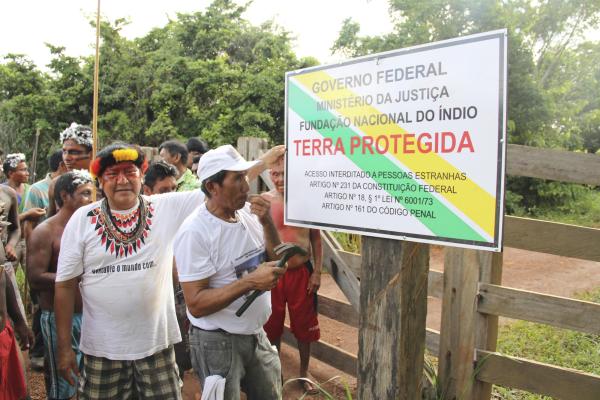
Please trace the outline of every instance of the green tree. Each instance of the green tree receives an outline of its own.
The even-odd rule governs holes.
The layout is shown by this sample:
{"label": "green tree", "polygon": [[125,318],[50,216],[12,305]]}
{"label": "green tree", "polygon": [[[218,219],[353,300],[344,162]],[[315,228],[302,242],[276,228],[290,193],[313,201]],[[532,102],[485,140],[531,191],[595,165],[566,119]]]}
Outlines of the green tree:
{"label": "green tree", "polygon": [[[119,139],[153,147],[170,138],[204,137],[213,145],[235,142],[239,136],[248,135],[268,138],[273,142],[283,142],[284,118],[284,77],[286,71],[317,64],[313,58],[298,60],[291,49],[291,40],[288,33],[271,22],[255,27],[242,18],[247,6],[237,4],[230,0],[216,0],[203,12],[180,14],[164,26],[155,28],[143,37],[131,40],[122,36],[121,31],[129,20],[101,21],[99,124],[100,145]],[[8,55],[0,66],[0,134],[13,139],[4,141],[16,149],[29,147],[36,128],[41,128],[45,152],[49,151],[52,144],[57,145],[58,133],[73,121],[91,124],[94,61],[92,57],[78,58],[67,56],[60,45],[47,45],[52,57],[47,74],[43,73],[24,56]]]}
{"label": "green tree", "polygon": [[201,135],[212,144],[234,143],[239,136],[246,135],[265,137],[274,142],[282,143],[284,112],[283,107],[285,71],[314,64],[315,60],[297,60],[291,49],[289,34],[271,23],[256,27],[251,25],[241,17],[246,8],[227,0],[216,0],[203,12],[179,15],[163,27],[154,29],[144,37],[131,41],[120,36],[120,30],[127,21],[119,20],[112,24],[104,22],[102,28],[102,55],[100,113],[99,124],[103,138],[117,138],[155,146],[167,138],[184,138]]}
{"label": "green tree", "polygon": [[[40,148],[38,152],[41,159],[50,152],[52,141],[50,134],[53,122],[52,117],[52,111],[54,104],[54,98],[48,90],[49,77],[38,70],[32,62],[24,55],[10,54],[4,57],[4,63],[0,64],[0,142],[5,153],[16,152],[25,153],[27,159],[31,160],[36,131],[40,129]],[[39,176],[45,172],[45,163],[41,163]]]}
{"label": "green tree", "polygon": [[[600,0],[578,0],[571,2],[552,0],[533,1],[519,0],[500,2],[489,0],[437,0],[424,2],[417,0],[390,0],[390,14],[395,23],[393,32],[378,37],[360,36],[360,25],[349,19],[345,21],[331,50],[352,57],[507,27],[508,35],[508,133],[510,142],[534,146],[563,148],[596,152],[600,147],[600,102],[597,95],[600,83],[598,43],[585,43],[582,36],[591,28],[597,26],[600,16]],[[584,194],[590,190],[580,186],[546,182],[533,179],[511,177],[507,182],[507,207],[510,212],[535,212],[541,208],[568,207],[573,198]]]}

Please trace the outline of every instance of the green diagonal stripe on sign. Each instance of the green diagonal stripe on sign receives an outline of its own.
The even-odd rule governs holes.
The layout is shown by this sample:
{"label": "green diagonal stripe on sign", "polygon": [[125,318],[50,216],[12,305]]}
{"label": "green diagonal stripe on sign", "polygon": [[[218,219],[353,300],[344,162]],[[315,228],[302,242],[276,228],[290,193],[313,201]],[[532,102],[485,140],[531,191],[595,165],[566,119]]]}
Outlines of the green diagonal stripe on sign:
{"label": "green diagonal stripe on sign", "polygon": [[[398,199],[398,203],[408,210],[432,210],[436,218],[414,216],[436,236],[472,241],[487,242],[485,238],[467,224],[434,196],[425,192],[411,192],[409,196],[419,198],[419,204],[408,204],[404,199],[405,194],[402,190],[385,189],[388,194]],[[306,121],[323,120],[334,120],[338,117],[326,110],[317,110],[317,102],[307,94],[292,80],[288,78],[288,97],[289,107],[297,114]],[[346,153],[345,156],[349,159],[359,168],[364,171],[402,171],[399,167],[389,160],[385,155],[375,154],[363,154],[358,151],[351,154]],[[337,129],[325,128],[317,131],[325,138],[330,138],[334,143],[340,138],[346,150],[350,148],[350,137],[357,135],[352,129],[346,128]],[[390,179],[374,177],[374,181],[382,185],[397,184],[406,184],[421,185],[414,179],[408,178]]]}

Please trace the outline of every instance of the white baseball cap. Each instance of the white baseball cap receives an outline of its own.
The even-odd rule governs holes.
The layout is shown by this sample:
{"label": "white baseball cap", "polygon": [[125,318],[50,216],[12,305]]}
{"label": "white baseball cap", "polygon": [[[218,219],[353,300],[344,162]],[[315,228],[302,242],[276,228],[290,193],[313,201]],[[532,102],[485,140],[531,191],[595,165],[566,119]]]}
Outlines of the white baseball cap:
{"label": "white baseball cap", "polygon": [[202,155],[199,161],[197,173],[200,181],[201,182],[221,171],[246,171],[260,162],[260,160],[250,161],[246,161],[237,151],[232,145],[224,145],[209,151]]}

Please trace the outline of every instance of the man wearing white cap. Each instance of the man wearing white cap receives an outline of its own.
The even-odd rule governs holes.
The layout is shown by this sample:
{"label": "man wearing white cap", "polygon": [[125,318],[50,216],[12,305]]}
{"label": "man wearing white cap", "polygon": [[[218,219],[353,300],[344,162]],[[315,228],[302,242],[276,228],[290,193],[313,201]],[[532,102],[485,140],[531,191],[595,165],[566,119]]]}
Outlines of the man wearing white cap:
{"label": "man wearing white cap", "polygon": [[277,352],[270,344],[262,327],[271,313],[270,292],[260,295],[240,318],[235,313],[253,289],[267,291],[273,288],[286,269],[273,268],[275,262],[264,262],[277,258],[272,249],[279,244],[278,234],[270,215],[268,201],[258,196],[247,197],[249,189],[246,171],[256,163],[246,161],[230,146],[222,146],[203,155],[199,163],[198,174],[207,200],[187,218],[176,235],[174,242],[174,253],[191,323],[190,342],[192,363],[204,386],[207,377],[217,375],[225,378],[224,399],[239,399],[241,389],[245,392],[248,400],[278,399],[281,395],[281,368]]}

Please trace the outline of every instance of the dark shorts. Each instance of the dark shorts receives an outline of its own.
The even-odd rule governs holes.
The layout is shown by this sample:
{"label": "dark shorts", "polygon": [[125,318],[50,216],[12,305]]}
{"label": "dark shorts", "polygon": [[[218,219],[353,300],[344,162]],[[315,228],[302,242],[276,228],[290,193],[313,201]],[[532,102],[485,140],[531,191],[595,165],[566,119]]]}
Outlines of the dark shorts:
{"label": "dark shorts", "polygon": [[152,400],[181,399],[181,385],[175,360],[173,345],[152,355],[139,360],[110,360],[106,358],[84,355],[84,368],[81,375],[79,391],[80,399],[111,399],[118,400],[137,399]]}
{"label": "dark shorts", "polygon": [[307,290],[310,277],[312,273],[312,266],[309,261],[303,266],[288,270],[279,280],[277,286],[271,290],[272,313],[264,328],[271,342],[278,340],[282,336],[286,310],[286,303],[290,316],[290,329],[298,341],[305,342],[309,342],[318,341],[320,337],[320,330],[317,315],[317,298],[316,294],[308,295]]}

